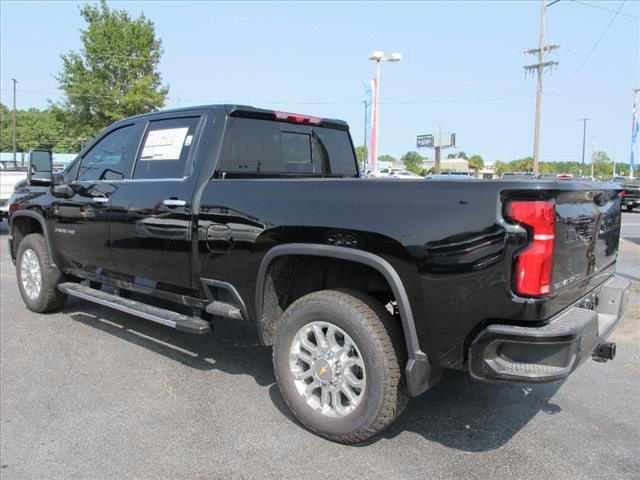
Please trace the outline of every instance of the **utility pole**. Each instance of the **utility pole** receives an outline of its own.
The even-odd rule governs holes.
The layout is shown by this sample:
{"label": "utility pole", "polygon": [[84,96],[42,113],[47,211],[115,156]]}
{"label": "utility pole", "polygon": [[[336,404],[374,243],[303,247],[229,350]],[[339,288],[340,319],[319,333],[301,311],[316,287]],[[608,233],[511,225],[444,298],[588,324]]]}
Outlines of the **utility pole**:
{"label": "utility pole", "polygon": [[582,160],[580,172],[581,176],[584,173],[585,155],[586,130],[586,124],[588,120],[591,120],[588,118],[584,118],[579,120],[583,122],[583,132],[582,153]]}
{"label": "utility pole", "polygon": [[16,136],[16,88],[17,80],[14,78],[12,78],[13,86],[13,130],[12,134],[13,138],[13,161],[14,165],[17,165],[16,154],[17,147]]}
{"label": "utility pole", "polygon": [[591,138],[592,151],[591,160],[591,174],[592,180],[594,176],[595,162],[595,147],[597,135],[592,135]]}
{"label": "utility pole", "polygon": [[[540,135],[541,113],[542,91],[542,77],[545,69],[550,69],[558,65],[558,62],[552,61],[544,61],[544,57],[547,52],[559,49],[558,45],[544,45],[545,24],[545,20],[547,4],[547,0],[541,0],[540,32],[539,33],[539,44],[538,48],[527,50],[523,53],[537,55],[537,63],[529,65],[523,67],[527,73],[535,71],[537,75],[536,108],[534,134],[533,159],[533,173],[538,174]],[[560,0],[556,0],[547,5],[550,6]]]}
{"label": "utility pole", "polygon": [[613,161],[613,168],[612,177],[615,177],[616,175],[616,164],[617,150],[617,146],[614,146]]}

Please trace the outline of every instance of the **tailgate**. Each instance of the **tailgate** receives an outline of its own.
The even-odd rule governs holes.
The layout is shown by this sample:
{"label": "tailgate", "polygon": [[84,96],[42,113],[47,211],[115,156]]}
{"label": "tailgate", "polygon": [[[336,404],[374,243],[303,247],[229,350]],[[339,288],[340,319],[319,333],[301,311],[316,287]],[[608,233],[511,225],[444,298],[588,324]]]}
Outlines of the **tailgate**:
{"label": "tailgate", "polygon": [[612,273],[612,267],[616,260],[621,226],[620,197],[617,191],[612,189],[556,191],[556,199],[554,257],[552,275],[553,294],[559,295],[575,289],[576,296],[584,294],[600,283]]}

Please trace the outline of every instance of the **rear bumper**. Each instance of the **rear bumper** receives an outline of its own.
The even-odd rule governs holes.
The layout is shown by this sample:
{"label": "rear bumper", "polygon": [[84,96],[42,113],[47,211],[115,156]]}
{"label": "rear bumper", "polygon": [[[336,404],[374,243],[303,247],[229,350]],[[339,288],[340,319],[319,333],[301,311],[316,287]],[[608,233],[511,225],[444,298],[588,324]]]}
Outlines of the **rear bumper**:
{"label": "rear bumper", "polygon": [[495,324],[484,329],[476,336],[471,345],[469,355],[469,368],[471,377],[482,380],[536,383],[555,381],[566,377],[585,360],[589,358],[615,327],[623,315],[628,302],[629,281],[619,277],[613,277],[596,290],[552,318],[546,325],[539,327],[529,327]]}

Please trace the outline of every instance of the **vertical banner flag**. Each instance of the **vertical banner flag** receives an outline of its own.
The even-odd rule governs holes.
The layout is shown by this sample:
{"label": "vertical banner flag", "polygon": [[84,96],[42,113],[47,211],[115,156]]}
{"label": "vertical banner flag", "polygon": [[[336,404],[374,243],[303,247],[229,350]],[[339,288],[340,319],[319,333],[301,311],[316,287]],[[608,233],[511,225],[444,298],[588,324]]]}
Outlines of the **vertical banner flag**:
{"label": "vertical banner flag", "polygon": [[638,141],[638,132],[640,127],[638,120],[638,101],[637,103],[638,95],[638,91],[636,91],[634,95],[634,99],[632,111],[633,116],[632,123],[631,153],[630,154],[630,176],[634,176],[635,166],[635,150],[637,149]]}
{"label": "vertical banner flag", "polygon": [[374,149],[373,140],[375,134],[374,127],[374,121],[375,117],[374,110],[375,81],[373,80],[364,84],[365,90],[365,103],[366,107],[365,128],[365,144],[367,151],[367,157],[366,162],[367,166],[372,166],[374,163],[375,156],[372,155]]}

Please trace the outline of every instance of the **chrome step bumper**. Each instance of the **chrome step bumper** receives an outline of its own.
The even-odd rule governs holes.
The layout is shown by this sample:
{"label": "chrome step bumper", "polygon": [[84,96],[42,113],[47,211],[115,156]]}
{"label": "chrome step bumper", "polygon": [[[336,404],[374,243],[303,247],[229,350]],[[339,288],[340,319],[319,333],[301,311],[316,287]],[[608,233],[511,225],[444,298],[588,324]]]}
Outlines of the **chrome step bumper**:
{"label": "chrome step bumper", "polygon": [[516,382],[541,383],[558,380],[567,376],[584,361],[592,356],[603,358],[599,353],[599,347],[621,319],[628,303],[629,281],[620,277],[613,277],[596,290],[597,298],[596,306],[594,310],[573,306],[553,317],[546,325],[538,327],[530,327],[496,324],[488,326],[475,337],[469,350],[469,370],[472,377],[481,380],[498,380]]}

